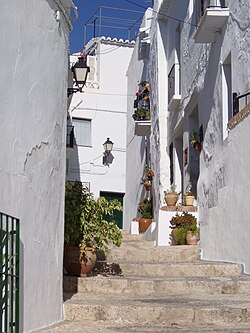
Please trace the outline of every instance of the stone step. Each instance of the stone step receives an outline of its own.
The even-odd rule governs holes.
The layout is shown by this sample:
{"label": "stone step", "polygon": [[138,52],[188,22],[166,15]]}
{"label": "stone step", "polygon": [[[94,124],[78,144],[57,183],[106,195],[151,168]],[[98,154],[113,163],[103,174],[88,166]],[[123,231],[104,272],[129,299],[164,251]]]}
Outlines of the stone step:
{"label": "stone step", "polygon": [[99,322],[91,322],[87,320],[81,321],[66,321],[52,326],[46,329],[36,331],[36,333],[70,333],[68,332],[77,333],[118,333],[116,332],[125,333],[178,333],[176,332],[185,333],[250,333],[250,327],[249,323],[226,324],[220,325],[205,325],[197,324],[199,325],[193,323],[189,325],[178,325],[174,323],[170,326],[166,325],[148,325],[138,324],[134,325],[113,323]]}
{"label": "stone step", "polygon": [[144,249],[140,248],[140,241],[136,249],[133,244],[131,247],[130,244],[123,244],[123,246],[119,248],[113,248],[107,256],[107,262],[116,262],[120,263],[125,261],[126,262],[147,262],[151,263],[170,262],[191,262],[196,261],[200,259],[200,250],[198,246],[193,246],[189,245],[185,246],[171,246],[153,247],[148,249]]}
{"label": "stone step", "polygon": [[237,277],[213,277],[209,278],[205,277],[193,277],[189,278],[181,277],[162,279],[164,278],[151,278],[115,276],[109,277],[99,275],[95,277],[78,278],[76,277],[64,276],[64,291],[74,293],[85,293],[114,294],[150,295],[176,294],[190,292],[195,292],[215,294],[246,294],[250,295],[250,277],[246,276]]}
{"label": "stone step", "polygon": [[196,261],[198,262],[189,262],[169,263],[154,263],[132,262],[134,263],[124,262],[120,263],[120,267],[124,276],[166,277],[192,277],[205,276],[209,277],[216,276],[240,276],[242,273],[242,267],[240,264],[222,263],[214,262]]}
{"label": "stone step", "polygon": [[250,324],[250,300],[249,296],[242,295],[238,296],[234,295],[216,295],[193,293],[179,295],[153,296],[143,297],[131,295],[106,295],[105,298],[101,295],[84,293],[84,299],[79,292],[73,296],[70,294],[64,304],[65,315],[67,320],[76,321],[107,321],[109,324],[114,323],[133,324],[154,325],[164,324],[169,326],[174,325],[194,324],[199,325],[209,325],[236,324],[240,322]]}
{"label": "stone step", "polygon": [[146,250],[151,250],[155,248],[156,248],[155,243],[154,241],[136,240],[123,240],[121,246],[119,247],[115,247],[115,246],[111,248],[111,251],[125,251],[129,249],[130,250],[139,250],[137,249]]}
{"label": "stone step", "polygon": [[122,240],[125,241],[140,241],[142,238],[143,234],[136,234],[122,233]]}

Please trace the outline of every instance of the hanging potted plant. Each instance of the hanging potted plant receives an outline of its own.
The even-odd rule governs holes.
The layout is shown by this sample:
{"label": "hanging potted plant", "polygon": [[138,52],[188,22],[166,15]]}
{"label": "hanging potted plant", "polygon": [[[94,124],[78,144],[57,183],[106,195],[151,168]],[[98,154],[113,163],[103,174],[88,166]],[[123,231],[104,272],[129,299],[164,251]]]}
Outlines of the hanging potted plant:
{"label": "hanging potted plant", "polygon": [[141,178],[141,185],[142,183],[145,187],[147,191],[150,191],[153,178],[154,174],[153,170],[147,166],[145,166],[144,171],[144,178]]}
{"label": "hanging potted plant", "polygon": [[201,144],[200,140],[198,140],[197,136],[198,138],[198,136],[194,129],[195,128],[193,128],[190,134],[190,144],[193,145],[194,149],[198,152],[201,152],[202,147]]}
{"label": "hanging potted plant", "polygon": [[139,219],[139,230],[141,233],[146,231],[149,226],[152,222],[152,216],[153,218],[152,211],[152,200],[150,199],[144,199],[139,203],[138,210],[141,216]]}
{"label": "hanging potted plant", "polygon": [[170,189],[169,189],[165,191],[164,192],[164,197],[165,201],[168,206],[175,206],[178,200],[180,193],[176,192],[176,187],[175,185],[171,185]]}
{"label": "hanging potted plant", "polygon": [[108,242],[111,241],[115,246],[120,246],[122,237],[121,232],[115,221],[109,222],[102,217],[105,215],[113,216],[115,210],[121,211],[122,207],[118,200],[107,201],[105,198],[101,197],[97,199],[94,199],[92,194],[83,186],[81,182],[66,182],[65,201],[65,230],[64,237],[65,241],[64,262],[64,267],[69,275],[84,276],[92,270],[95,265],[97,253],[101,252],[105,255],[108,250]]}

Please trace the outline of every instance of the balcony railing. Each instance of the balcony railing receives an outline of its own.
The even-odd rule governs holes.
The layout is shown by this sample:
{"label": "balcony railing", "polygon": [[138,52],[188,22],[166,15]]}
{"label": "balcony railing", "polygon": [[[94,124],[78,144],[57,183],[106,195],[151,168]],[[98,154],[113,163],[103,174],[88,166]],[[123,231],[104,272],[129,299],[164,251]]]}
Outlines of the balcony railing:
{"label": "balcony railing", "polygon": [[0,280],[1,292],[2,292],[0,301],[1,305],[1,311],[0,320],[1,332],[10,333],[19,333],[19,308],[20,278],[19,274],[20,270],[20,234],[19,219],[0,212],[0,236],[1,240],[0,263]]}
{"label": "balcony railing", "polygon": [[226,7],[225,0],[200,0],[197,4],[197,21],[198,27],[194,37],[196,43],[212,43],[215,41],[216,33],[221,30],[226,22],[229,15],[229,9]]}
{"label": "balcony railing", "polygon": [[225,0],[201,0],[201,8],[200,6],[201,12],[201,16],[202,16],[207,8],[223,8],[227,7],[225,5]]}
{"label": "balcony railing", "polygon": [[70,125],[67,125],[67,130],[66,145],[67,148],[73,148],[74,144],[74,126]]}

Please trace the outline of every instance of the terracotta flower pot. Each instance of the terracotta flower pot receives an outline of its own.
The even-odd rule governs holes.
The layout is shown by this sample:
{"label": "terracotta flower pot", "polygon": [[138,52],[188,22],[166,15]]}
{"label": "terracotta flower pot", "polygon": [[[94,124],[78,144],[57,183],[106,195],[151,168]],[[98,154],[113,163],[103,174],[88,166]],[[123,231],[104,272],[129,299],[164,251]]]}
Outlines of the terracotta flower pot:
{"label": "terracotta flower pot", "polygon": [[141,233],[146,231],[152,222],[152,219],[146,218],[141,217],[139,220],[139,232]]}
{"label": "terracotta flower pot", "polygon": [[95,250],[91,248],[87,249],[87,251],[85,247],[67,247],[66,245],[64,255],[64,267],[69,275],[78,276],[86,276],[94,267],[96,262],[97,256]]}
{"label": "terracotta flower pot", "polygon": [[168,206],[175,206],[178,200],[178,194],[171,193],[167,193],[164,198],[166,203],[167,203]]}
{"label": "terracotta flower pot", "polygon": [[176,235],[178,228],[173,228],[171,233],[172,237],[172,245],[179,245],[179,243],[177,239]]}
{"label": "terracotta flower pot", "polygon": [[147,191],[150,191],[151,187],[151,184],[144,184],[145,187]]}
{"label": "terracotta flower pot", "polygon": [[193,206],[194,201],[195,197],[196,196],[191,196],[187,195],[186,197],[185,195],[185,205],[188,206]]}
{"label": "terracotta flower pot", "polygon": [[188,245],[197,245],[198,242],[200,238],[198,234],[196,233],[191,232],[193,231],[188,231],[186,234],[186,241]]}
{"label": "terracotta flower pot", "polygon": [[195,142],[193,146],[195,150],[195,151],[200,152],[201,152],[202,147],[201,144],[202,143],[197,142],[196,143]]}

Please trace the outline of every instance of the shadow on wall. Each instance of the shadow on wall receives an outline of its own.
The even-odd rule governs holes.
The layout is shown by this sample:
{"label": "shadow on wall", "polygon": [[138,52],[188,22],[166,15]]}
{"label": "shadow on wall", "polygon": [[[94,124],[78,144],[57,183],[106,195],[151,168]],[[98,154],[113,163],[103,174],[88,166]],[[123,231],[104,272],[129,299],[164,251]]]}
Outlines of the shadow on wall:
{"label": "shadow on wall", "polygon": [[76,143],[76,139],[74,131],[74,127],[72,126],[72,122],[68,113],[67,124],[67,144],[66,142],[67,147],[66,172],[66,180],[73,181],[81,181],[80,174],[80,167],[79,156],[78,147]]}

